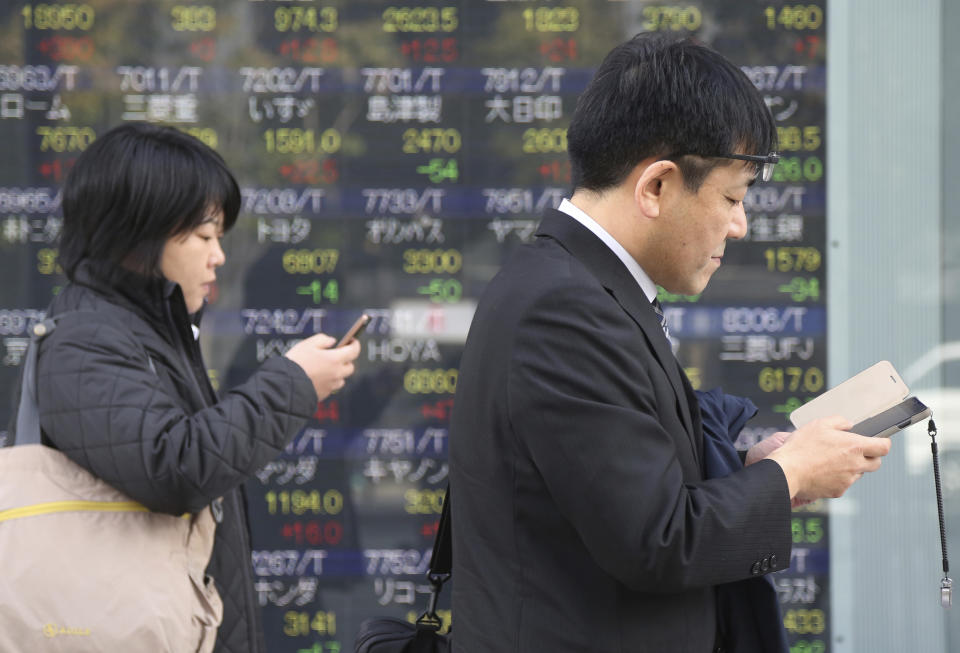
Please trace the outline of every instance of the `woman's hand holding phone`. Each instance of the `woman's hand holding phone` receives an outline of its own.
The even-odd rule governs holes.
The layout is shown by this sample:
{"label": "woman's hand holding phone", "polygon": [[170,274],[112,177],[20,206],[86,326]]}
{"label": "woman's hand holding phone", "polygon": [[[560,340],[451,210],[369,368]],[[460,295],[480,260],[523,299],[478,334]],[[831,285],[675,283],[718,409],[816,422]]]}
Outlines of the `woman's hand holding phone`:
{"label": "woman's hand holding phone", "polygon": [[331,394],[344,386],[347,378],[354,373],[354,361],[360,354],[360,343],[352,336],[345,344],[335,347],[336,340],[328,335],[320,333],[300,341],[288,350],[285,356],[300,366],[311,380],[320,402]]}

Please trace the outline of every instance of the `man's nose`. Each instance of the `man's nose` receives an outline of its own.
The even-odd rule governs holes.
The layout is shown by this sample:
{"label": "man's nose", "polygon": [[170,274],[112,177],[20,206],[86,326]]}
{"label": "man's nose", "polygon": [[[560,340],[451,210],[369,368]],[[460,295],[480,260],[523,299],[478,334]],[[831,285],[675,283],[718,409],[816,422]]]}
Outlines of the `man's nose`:
{"label": "man's nose", "polygon": [[745,210],[741,204],[736,215],[731,222],[728,232],[728,238],[733,239],[742,239],[747,233],[748,228]]}

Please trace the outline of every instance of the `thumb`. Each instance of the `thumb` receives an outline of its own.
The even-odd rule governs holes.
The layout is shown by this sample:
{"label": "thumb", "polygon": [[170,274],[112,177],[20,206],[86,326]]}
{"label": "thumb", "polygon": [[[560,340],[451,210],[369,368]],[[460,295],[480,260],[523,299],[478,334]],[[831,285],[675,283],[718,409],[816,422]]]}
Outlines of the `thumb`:
{"label": "thumb", "polygon": [[818,420],[823,426],[834,429],[847,431],[854,425],[851,421],[840,415],[835,415],[827,417]]}
{"label": "thumb", "polygon": [[319,333],[310,337],[311,344],[319,348],[326,349],[332,347],[336,343],[336,339],[329,335],[323,333]]}

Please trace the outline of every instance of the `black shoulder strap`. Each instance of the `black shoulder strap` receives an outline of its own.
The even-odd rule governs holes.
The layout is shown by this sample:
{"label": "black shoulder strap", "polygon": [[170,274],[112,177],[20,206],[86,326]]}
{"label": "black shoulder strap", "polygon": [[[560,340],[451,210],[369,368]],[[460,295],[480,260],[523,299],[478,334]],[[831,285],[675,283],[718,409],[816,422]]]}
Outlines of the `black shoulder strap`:
{"label": "black shoulder strap", "polygon": [[450,574],[452,569],[452,553],[450,507],[450,488],[448,483],[444,499],[436,537],[434,543],[430,566],[430,575]]}
{"label": "black shoulder strap", "polygon": [[436,612],[437,602],[444,583],[450,578],[452,565],[451,521],[450,516],[450,488],[448,484],[439,521],[437,534],[435,538],[429,570],[427,575],[431,586],[431,594],[427,610],[420,615],[416,622],[417,630],[416,639],[408,650],[412,653],[425,653],[434,649],[429,646],[433,640],[433,634],[439,631],[442,626],[442,621]]}

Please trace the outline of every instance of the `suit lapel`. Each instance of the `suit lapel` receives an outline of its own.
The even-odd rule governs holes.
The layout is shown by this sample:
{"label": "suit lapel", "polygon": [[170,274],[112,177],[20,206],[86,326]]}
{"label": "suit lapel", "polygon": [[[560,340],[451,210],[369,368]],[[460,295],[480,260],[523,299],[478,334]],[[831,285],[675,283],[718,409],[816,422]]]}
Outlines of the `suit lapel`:
{"label": "suit lapel", "polygon": [[651,347],[655,357],[668,376],[676,396],[679,411],[698,465],[702,460],[701,443],[696,435],[699,431],[699,415],[695,419],[691,414],[691,408],[697,406],[696,397],[674,355],[653,308],[633,277],[614,252],[593,233],[571,217],[557,210],[547,210],[536,235],[550,237],[556,240],[573,256],[591,270],[600,282],[642,330]]}

